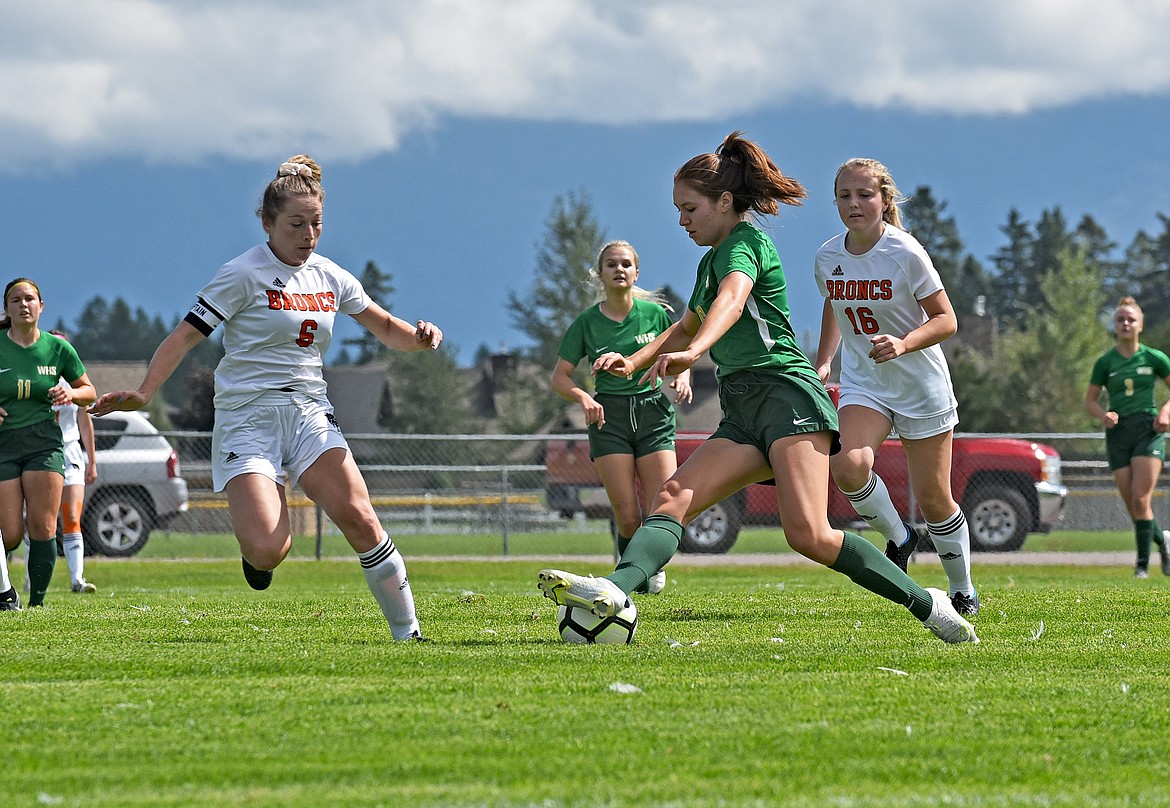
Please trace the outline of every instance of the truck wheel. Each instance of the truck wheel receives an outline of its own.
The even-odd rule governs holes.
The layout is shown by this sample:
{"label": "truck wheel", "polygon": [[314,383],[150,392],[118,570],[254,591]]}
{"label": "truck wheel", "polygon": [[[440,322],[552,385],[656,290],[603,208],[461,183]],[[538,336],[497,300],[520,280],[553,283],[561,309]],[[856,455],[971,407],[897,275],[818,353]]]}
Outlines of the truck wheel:
{"label": "truck wheel", "polygon": [[1020,550],[1027,536],[1030,519],[1030,511],[1028,503],[1023,494],[1015,488],[1003,485],[992,485],[978,488],[962,505],[969,525],[971,546],[973,551],[1004,552]]}
{"label": "truck wheel", "polygon": [[679,548],[680,552],[699,554],[724,554],[736,543],[741,524],[744,505],[742,495],[734,495],[712,506],[702,513],[686,526]]}

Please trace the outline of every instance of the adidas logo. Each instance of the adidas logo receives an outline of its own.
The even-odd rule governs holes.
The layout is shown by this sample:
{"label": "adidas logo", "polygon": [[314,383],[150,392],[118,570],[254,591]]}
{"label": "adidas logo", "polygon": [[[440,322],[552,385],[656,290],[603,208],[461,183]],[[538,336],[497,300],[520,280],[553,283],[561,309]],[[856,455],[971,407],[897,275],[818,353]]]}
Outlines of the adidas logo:
{"label": "adidas logo", "polygon": [[326,413],[325,417],[330,426],[336,430],[340,432],[340,426],[335,417],[333,413]]}
{"label": "adidas logo", "polygon": [[278,276],[272,281],[274,287],[281,289],[285,288],[285,285]]}
{"label": "adidas logo", "polygon": [[955,560],[961,557],[958,553],[947,552],[949,553],[940,553],[938,557],[942,560]]}
{"label": "adidas logo", "polygon": [[225,459],[225,462],[230,462],[238,460],[238,455],[234,452],[229,451]]}
{"label": "adidas logo", "polygon": [[832,273],[833,277],[843,276],[844,273],[840,265],[835,267]]}

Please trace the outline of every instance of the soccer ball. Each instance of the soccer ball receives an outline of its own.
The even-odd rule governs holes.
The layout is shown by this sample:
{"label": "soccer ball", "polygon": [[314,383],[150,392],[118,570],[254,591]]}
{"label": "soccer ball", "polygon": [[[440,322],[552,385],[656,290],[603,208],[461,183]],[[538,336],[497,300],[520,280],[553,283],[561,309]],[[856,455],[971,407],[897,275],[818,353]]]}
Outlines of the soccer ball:
{"label": "soccer ball", "polygon": [[558,610],[558,630],[563,640],[568,643],[589,644],[629,644],[634,637],[638,621],[636,608],[631,598],[627,606],[611,617],[599,618],[586,608],[561,605]]}

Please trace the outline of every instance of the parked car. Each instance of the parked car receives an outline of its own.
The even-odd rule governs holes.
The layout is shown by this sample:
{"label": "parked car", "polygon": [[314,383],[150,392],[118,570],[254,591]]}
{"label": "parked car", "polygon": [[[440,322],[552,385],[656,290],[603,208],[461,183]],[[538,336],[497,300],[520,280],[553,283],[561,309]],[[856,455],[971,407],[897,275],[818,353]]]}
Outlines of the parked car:
{"label": "parked car", "polygon": [[136,554],[145,546],[152,530],[165,524],[188,508],[187,482],[182,478],[178,456],[167,441],[140,412],[114,412],[94,419],[98,479],[86,488],[86,499],[82,515],[82,529],[87,552],[110,556],[126,557]]}
{"label": "parked car", "polygon": [[[1024,440],[992,437],[956,437],[953,443],[952,489],[968,520],[973,551],[1012,551],[1020,549],[1030,532],[1049,532],[1060,521],[1068,490],[1061,482],[1061,457],[1053,447]],[[549,508],[567,516],[580,511],[599,518],[609,514],[609,503],[589,456],[588,440],[554,439],[547,443],[545,460],[547,471],[546,496]],[[775,488],[756,484],[741,491],[706,510],[688,525],[679,549],[686,553],[725,553],[734,545],[743,524],[777,524],[779,519]],[[875,460],[875,472],[885,480],[896,508],[903,515],[913,512],[904,448],[898,439],[884,441]],[[834,527],[845,527],[858,522],[858,516],[839,489],[830,482],[828,516]],[[709,436],[705,434],[678,434],[675,449],[680,464]]]}

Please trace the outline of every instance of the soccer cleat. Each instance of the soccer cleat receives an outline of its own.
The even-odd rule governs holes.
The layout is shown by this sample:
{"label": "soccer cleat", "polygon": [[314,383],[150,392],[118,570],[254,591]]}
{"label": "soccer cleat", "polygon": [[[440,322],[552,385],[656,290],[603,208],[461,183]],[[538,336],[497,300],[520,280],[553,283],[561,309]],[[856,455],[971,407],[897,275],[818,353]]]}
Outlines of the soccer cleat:
{"label": "soccer cleat", "polygon": [[903,572],[907,571],[909,559],[916,549],[919,541],[918,532],[903,521],[907,534],[907,540],[900,547],[891,541],[887,541],[885,552],[886,557],[895,563]]}
{"label": "soccer cleat", "polygon": [[936,588],[927,588],[926,591],[931,595],[933,603],[930,615],[922,624],[936,636],[947,643],[951,644],[968,642],[979,643],[974,627],[956,611],[946,593]]}
{"label": "soccer cleat", "polygon": [[1134,570],[1134,577],[1140,579],[1145,579],[1149,577],[1148,568],[1144,566],[1139,565],[1135,565]]}
{"label": "soccer cleat", "polygon": [[95,585],[83,579],[72,584],[71,588],[73,593],[90,594],[95,593],[97,589]]}
{"label": "soccer cleat", "polygon": [[665,588],[667,581],[665,570],[659,570],[656,574],[650,577],[647,582],[646,590],[648,594],[660,594]]}
{"label": "soccer cleat", "polygon": [[559,606],[572,606],[588,610],[600,618],[612,617],[630,603],[628,596],[613,582],[605,578],[587,577],[552,569],[545,569],[538,573],[538,586],[544,595]]}
{"label": "soccer cleat", "polygon": [[249,586],[255,590],[265,590],[270,586],[274,573],[270,570],[259,570],[253,567],[246,558],[241,558],[244,576]]}
{"label": "soccer cleat", "polygon": [[13,611],[18,612],[22,611],[20,599],[15,587],[10,587],[6,592],[0,593],[0,611]]}
{"label": "soccer cleat", "polygon": [[969,596],[961,592],[957,592],[951,596],[951,604],[959,614],[965,616],[976,616],[980,609],[981,603],[976,591]]}
{"label": "soccer cleat", "polygon": [[1158,547],[1160,558],[1161,570],[1164,575],[1170,576],[1170,530],[1163,530],[1163,543]]}
{"label": "soccer cleat", "polygon": [[429,638],[422,635],[420,630],[414,630],[411,634],[404,638],[404,641],[425,642],[430,642]]}

